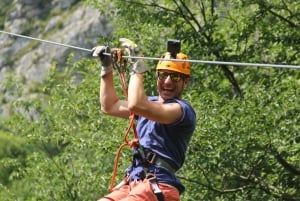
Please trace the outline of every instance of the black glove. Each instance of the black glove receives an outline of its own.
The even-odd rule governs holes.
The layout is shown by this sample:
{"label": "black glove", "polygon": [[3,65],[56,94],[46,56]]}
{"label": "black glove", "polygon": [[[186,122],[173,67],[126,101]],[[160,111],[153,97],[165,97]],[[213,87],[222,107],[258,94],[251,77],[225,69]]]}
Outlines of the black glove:
{"label": "black glove", "polygon": [[110,53],[110,48],[107,46],[97,46],[92,49],[92,56],[97,57],[99,57],[101,64],[102,68],[100,76],[101,74],[101,78],[102,77],[108,73],[112,71],[112,65],[111,56],[104,54],[105,53]]}

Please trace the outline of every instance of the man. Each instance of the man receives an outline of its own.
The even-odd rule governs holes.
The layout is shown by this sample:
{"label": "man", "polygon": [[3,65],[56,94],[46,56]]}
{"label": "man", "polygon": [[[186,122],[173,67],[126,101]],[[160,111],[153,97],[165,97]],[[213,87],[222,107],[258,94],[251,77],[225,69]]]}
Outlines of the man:
{"label": "man", "polygon": [[[104,46],[93,47],[93,56],[99,56],[102,66],[100,86],[100,97],[101,109],[105,114],[128,119],[131,113],[135,114],[137,121],[137,131],[140,146],[135,149],[132,165],[126,171],[126,177],[123,183],[116,188],[109,194],[98,201],[155,201],[159,200],[172,201],[180,201],[180,194],[184,191],[184,187],[174,173],[182,166],[185,158],[185,154],[191,137],[195,129],[196,117],[194,110],[188,103],[181,99],[183,91],[188,85],[190,78],[190,65],[188,61],[181,61],[188,59],[186,55],[182,53],[175,54],[180,61],[163,60],[159,61],[156,68],[158,96],[151,97],[147,97],[144,88],[144,78],[143,74],[149,70],[142,60],[137,60],[133,65],[130,75],[128,87],[128,100],[120,100],[115,90],[113,80],[112,66],[110,57],[103,53],[109,53],[109,48]],[[122,46],[127,48],[133,54],[136,46],[132,41],[126,39],[121,39]],[[171,55],[168,51],[164,56],[165,59],[171,59]]]}

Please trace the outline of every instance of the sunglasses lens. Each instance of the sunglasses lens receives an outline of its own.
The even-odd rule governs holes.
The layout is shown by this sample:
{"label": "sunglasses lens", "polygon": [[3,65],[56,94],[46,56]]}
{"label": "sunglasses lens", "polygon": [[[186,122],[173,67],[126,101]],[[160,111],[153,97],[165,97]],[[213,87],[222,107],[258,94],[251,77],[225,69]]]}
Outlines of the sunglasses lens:
{"label": "sunglasses lens", "polygon": [[179,82],[182,78],[182,76],[180,74],[174,73],[158,72],[157,74],[159,79],[162,80],[166,80],[170,75],[170,77],[173,82]]}
{"label": "sunglasses lens", "polygon": [[168,75],[167,73],[162,72],[158,72],[158,77],[160,80],[164,80],[167,79]]}
{"label": "sunglasses lens", "polygon": [[170,77],[173,82],[177,82],[181,80],[181,76],[178,74],[170,74]]}

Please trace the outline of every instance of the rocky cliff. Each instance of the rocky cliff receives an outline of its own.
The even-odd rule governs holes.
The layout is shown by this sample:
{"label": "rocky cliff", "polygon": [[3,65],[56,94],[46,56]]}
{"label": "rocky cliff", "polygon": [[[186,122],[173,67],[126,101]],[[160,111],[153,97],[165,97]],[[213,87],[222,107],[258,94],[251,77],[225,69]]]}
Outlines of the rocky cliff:
{"label": "rocky cliff", "polygon": [[[69,45],[76,46],[83,48],[90,49],[97,43],[97,37],[111,34],[112,28],[105,18],[101,17],[96,9],[83,4],[82,1],[76,0],[60,1],[62,0],[54,0],[50,1],[46,0],[3,0],[0,4],[3,23],[0,26],[0,30],[13,33]],[[86,51],[76,50],[66,47],[9,35],[4,33],[0,33],[0,92],[3,96],[0,96],[0,116],[5,114],[6,103],[13,99],[6,91],[2,84],[5,80],[6,75],[12,73],[16,76],[24,76],[26,83],[35,82],[43,82],[48,68],[55,62],[60,66],[64,65],[70,52],[74,52],[75,58],[81,58],[90,53]]]}

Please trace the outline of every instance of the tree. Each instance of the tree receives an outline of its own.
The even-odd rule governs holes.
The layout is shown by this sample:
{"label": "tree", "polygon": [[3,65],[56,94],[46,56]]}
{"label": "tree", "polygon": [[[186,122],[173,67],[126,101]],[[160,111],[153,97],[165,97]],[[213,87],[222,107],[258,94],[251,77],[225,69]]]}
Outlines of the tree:
{"label": "tree", "polygon": [[[289,69],[208,65],[200,62],[192,66],[192,78],[189,90],[183,97],[191,102],[197,113],[197,127],[189,149],[185,166],[177,173],[187,188],[181,200],[299,200],[300,196],[299,164],[300,160],[299,131],[300,114],[299,87],[300,74],[298,69]],[[95,60],[86,59],[73,63],[72,55],[63,71],[56,69],[54,65],[45,83],[37,88],[33,99],[14,102],[13,109],[15,115],[11,119],[0,124],[1,129],[38,145],[35,149],[26,152],[26,163],[18,168],[18,174],[10,179],[8,184],[0,186],[9,199],[52,200],[88,200],[95,199],[107,193],[114,161],[115,151],[122,142],[122,134],[128,122],[105,116],[99,112],[98,93],[98,74],[100,70]],[[99,44],[108,44],[113,47],[117,47],[119,37],[128,37],[142,46],[143,55],[157,57],[166,51],[165,45],[168,37],[182,40],[182,50],[192,59],[263,63],[299,64],[299,13],[300,3],[296,1],[275,0],[271,2],[266,0],[254,1],[247,0],[231,1],[204,0],[200,1],[153,1],[123,0],[103,1],[85,0],[91,5],[96,7],[115,24],[114,36],[99,39]],[[156,93],[150,74],[146,86],[148,94]],[[129,153],[125,151],[121,159],[120,169],[127,167]],[[16,88],[20,87],[16,81],[6,85]],[[18,190],[18,185],[29,185],[28,189]],[[155,66],[156,61],[147,61],[149,66]],[[28,112],[21,116],[19,108]]]}
{"label": "tree", "polygon": [[[299,98],[299,71],[291,69],[262,68],[223,66],[210,66],[203,64],[193,65],[193,78],[190,89],[190,93],[185,96],[193,103],[197,110],[199,124],[191,146],[188,159],[184,171],[180,172],[188,187],[187,192],[183,195],[183,199],[190,200],[245,200],[271,200],[275,199],[286,200],[295,200],[299,199],[299,143]],[[115,37],[127,36],[141,43],[145,50],[145,54],[156,55],[157,50],[164,50],[161,46],[167,38],[173,38],[180,39],[183,43],[183,51],[188,53],[191,58],[200,58],[204,60],[208,60],[262,63],[299,64],[299,14],[300,4],[296,1],[251,1],[247,0],[235,1],[113,1],[111,10],[101,4],[99,9],[114,20],[117,28]]]}

